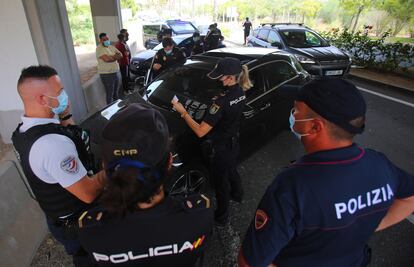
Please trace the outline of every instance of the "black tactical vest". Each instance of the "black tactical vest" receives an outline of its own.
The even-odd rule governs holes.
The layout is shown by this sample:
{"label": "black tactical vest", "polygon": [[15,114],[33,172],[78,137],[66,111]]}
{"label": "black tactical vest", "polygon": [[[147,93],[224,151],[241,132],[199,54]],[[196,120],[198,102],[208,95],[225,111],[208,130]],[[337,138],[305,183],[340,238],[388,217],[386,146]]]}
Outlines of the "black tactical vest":
{"label": "black tactical vest", "polygon": [[34,173],[29,163],[29,153],[33,144],[41,137],[48,134],[58,134],[66,136],[74,142],[79,158],[89,174],[95,171],[92,154],[90,150],[88,133],[82,130],[80,127],[72,125],[65,127],[55,123],[34,126],[23,133],[19,132],[22,122],[14,132],[12,136],[12,141],[18,158],[32,190],[37,199],[41,208],[50,219],[57,220],[59,217],[71,214],[76,214],[84,210],[88,205],[77,198],[59,184],[48,184],[37,177]]}

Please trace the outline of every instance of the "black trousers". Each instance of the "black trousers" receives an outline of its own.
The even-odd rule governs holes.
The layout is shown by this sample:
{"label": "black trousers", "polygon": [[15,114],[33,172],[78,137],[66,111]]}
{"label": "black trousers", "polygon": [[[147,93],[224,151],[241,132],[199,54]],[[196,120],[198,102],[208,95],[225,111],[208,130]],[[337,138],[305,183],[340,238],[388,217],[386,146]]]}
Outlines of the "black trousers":
{"label": "black trousers", "polygon": [[129,89],[129,78],[128,71],[129,73],[128,65],[123,65],[125,66],[120,65],[120,71],[122,79],[122,83],[123,91],[124,93],[128,91]]}
{"label": "black trousers", "polygon": [[214,146],[214,155],[212,161],[212,176],[214,184],[217,204],[217,208],[215,212],[215,219],[218,221],[226,221],[229,215],[229,203],[231,195],[237,196],[241,195],[243,191],[240,176],[237,170],[237,159],[239,151],[239,143],[231,145],[233,144],[218,146]]}

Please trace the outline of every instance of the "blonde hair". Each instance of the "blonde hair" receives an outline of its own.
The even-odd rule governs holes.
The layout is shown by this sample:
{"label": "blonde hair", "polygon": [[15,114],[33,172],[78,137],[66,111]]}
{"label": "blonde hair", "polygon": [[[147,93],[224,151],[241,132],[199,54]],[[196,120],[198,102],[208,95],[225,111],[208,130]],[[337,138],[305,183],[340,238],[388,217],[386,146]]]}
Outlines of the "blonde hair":
{"label": "blonde hair", "polygon": [[242,65],[242,71],[238,78],[238,83],[243,90],[246,91],[252,87],[253,85],[249,77],[249,73],[248,68],[246,65]]}

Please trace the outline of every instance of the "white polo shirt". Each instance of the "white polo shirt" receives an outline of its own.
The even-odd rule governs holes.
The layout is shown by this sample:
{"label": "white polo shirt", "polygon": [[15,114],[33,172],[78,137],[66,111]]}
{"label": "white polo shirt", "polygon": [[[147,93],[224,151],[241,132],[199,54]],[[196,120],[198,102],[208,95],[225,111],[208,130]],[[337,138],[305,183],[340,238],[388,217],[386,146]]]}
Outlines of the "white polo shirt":
{"label": "white polo shirt", "polygon": [[[29,153],[29,163],[32,170],[36,176],[46,183],[53,184],[59,183],[64,188],[68,187],[75,183],[85,176],[86,176],[87,172],[80,160],[74,142],[69,138],[63,135],[55,134],[48,134],[41,137],[34,142]],[[52,118],[31,118],[22,116],[22,120],[23,124],[20,128],[20,132],[22,133],[34,126],[52,123],[60,124],[59,120]]]}

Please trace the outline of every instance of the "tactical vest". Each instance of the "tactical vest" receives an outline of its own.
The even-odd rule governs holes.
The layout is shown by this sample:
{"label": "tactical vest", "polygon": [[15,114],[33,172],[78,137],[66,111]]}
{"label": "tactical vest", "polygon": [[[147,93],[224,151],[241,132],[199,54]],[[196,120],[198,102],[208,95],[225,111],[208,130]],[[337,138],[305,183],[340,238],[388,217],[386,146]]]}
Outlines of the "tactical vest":
{"label": "tactical vest", "polygon": [[56,220],[60,217],[72,214],[76,214],[84,210],[88,205],[77,198],[59,184],[50,184],[43,181],[34,174],[29,162],[29,154],[33,144],[41,137],[48,134],[57,134],[66,136],[74,142],[80,160],[90,175],[95,171],[94,165],[93,156],[90,150],[88,133],[82,130],[80,127],[72,125],[65,127],[55,123],[34,126],[23,133],[19,131],[22,124],[21,122],[13,133],[12,140],[18,158],[32,190],[41,208],[49,218]]}

